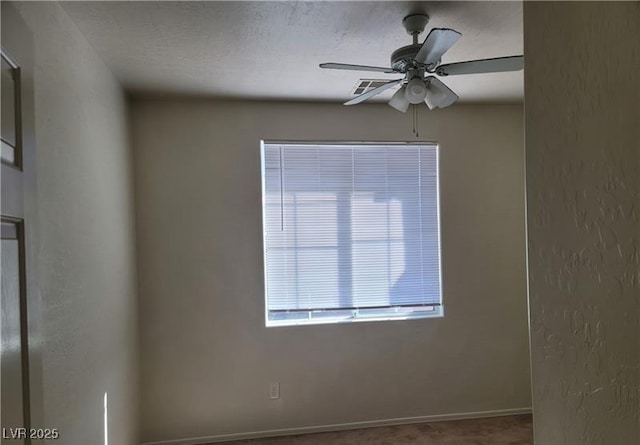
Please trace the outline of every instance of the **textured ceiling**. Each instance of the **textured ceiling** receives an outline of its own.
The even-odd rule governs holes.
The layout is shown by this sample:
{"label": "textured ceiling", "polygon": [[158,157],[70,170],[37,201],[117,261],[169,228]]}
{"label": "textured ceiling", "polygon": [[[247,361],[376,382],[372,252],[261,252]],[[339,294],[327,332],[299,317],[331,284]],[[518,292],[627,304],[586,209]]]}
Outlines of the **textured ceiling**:
{"label": "textured ceiling", "polygon": [[[319,2],[278,2],[274,1],[198,2],[63,2],[63,7],[124,86],[134,93],[192,94],[236,98],[343,101],[349,98],[355,84],[359,78],[397,78],[397,76],[373,73],[322,70],[317,65],[323,61],[388,66],[390,54],[397,48],[412,43],[400,22],[409,13],[426,12],[431,18],[427,31],[432,27],[451,27],[461,32],[464,36],[443,58],[443,63],[473,59],[523,54],[522,2]],[[506,102],[521,101],[523,97],[523,72],[448,77],[445,82],[466,102]],[[380,96],[383,101],[391,95],[390,91]]]}

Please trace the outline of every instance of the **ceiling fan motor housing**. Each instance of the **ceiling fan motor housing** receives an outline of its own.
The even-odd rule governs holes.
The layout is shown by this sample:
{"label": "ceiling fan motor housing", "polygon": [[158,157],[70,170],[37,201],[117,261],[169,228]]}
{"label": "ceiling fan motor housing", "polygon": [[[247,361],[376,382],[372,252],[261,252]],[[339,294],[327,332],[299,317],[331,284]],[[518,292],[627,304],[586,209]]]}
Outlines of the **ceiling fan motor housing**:
{"label": "ceiling fan motor housing", "polygon": [[420,43],[416,45],[410,45],[402,47],[393,52],[391,56],[391,66],[393,70],[403,73],[407,72],[409,70],[414,68],[413,60],[422,46]]}

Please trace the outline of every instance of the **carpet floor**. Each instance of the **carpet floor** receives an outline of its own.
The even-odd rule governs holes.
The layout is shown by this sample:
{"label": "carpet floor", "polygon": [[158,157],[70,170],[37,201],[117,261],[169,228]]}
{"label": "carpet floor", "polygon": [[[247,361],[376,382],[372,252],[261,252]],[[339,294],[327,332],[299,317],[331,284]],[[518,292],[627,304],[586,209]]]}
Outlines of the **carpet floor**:
{"label": "carpet floor", "polygon": [[245,440],[226,442],[227,445],[405,445],[533,445],[532,417],[527,415],[500,417],[453,421],[426,423],[372,428],[272,438]]}

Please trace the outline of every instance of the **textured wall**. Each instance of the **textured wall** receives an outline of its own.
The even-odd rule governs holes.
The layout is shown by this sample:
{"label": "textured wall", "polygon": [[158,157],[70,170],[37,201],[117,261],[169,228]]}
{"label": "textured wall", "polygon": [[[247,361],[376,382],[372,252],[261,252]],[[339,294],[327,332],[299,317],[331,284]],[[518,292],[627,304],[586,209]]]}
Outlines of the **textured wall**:
{"label": "textured wall", "polygon": [[[143,441],[152,441],[416,416],[525,408],[530,407],[530,391],[525,272],[523,106],[463,106],[432,112],[421,108],[421,138],[441,143],[441,203],[444,318],[334,325],[265,328],[259,140],[411,140],[411,115],[399,113],[386,105],[297,104],[144,99],[133,102],[133,118],[140,290]],[[268,401],[268,383],[280,381],[282,399]]]}
{"label": "textured wall", "polygon": [[109,445],[132,445],[138,443],[137,307],[136,296],[132,176],[125,97],[117,82],[58,4],[53,2],[20,2],[15,5],[34,34],[35,56],[35,98],[40,250],[38,264],[42,302],[43,346],[44,425],[35,426],[61,429],[59,443],[67,445],[104,444],[104,393],[108,394]]}
{"label": "textured wall", "polygon": [[640,8],[638,2],[525,2],[525,95],[530,296],[535,426],[536,443],[544,445],[634,445],[640,443],[640,287],[639,255],[640,239],[640,45]]}

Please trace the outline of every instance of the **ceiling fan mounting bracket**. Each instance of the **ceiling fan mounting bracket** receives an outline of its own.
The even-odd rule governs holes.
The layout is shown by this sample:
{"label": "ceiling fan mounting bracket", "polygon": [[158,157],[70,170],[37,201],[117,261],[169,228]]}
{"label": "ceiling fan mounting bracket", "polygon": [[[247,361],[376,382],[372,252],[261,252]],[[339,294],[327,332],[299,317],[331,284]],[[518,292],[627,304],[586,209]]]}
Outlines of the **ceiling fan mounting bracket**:
{"label": "ceiling fan mounting bracket", "polygon": [[439,66],[441,62],[441,58],[434,63],[430,65],[426,66],[426,71],[430,73],[435,74],[433,73],[440,75],[440,72],[442,72],[442,70],[438,70],[438,66]]}
{"label": "ceiling fan mounting bracket", "polygon": [[436,68],[436,70],[432,72],[434,72],[439,76],[444,77],[448,76],[448,74],[444,69],[440,68]]}

